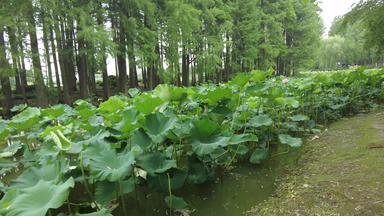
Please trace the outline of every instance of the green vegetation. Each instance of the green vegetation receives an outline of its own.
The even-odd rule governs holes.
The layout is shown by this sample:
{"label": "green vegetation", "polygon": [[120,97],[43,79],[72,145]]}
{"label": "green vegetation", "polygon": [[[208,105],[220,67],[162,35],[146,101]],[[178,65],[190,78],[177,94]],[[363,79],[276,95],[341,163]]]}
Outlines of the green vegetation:
{"label": "green vegetation", "polygon": [[86,99],[94,96],[106,100],[109,96],[121,93],[126,95],[129,88],[152,90],[159,84],[173,84],[179,86],[188,86],[211,82],[220,83],[228,81],[237,73],[274,68],[278,75],[292,75],[302,69],[308,69],[315,63],[321,35],[321,20],[318,14],[319,8],[313,0],[279,0],[275,1],[255,0],[2,0],[0,7],[0,75],[1,79],[3,116],[11,116],[10,109],[15,105],[26,103],[32,106],[45,107],[49,104],[64,103],[71,105],[78,99]]}
{"label": "green vegetation", "polygon": [[254,208],[248,215],[316,215],[324,216],[335,215],[384,215],[384,209],[384,172],[382,165],[384,161],[383,155],[384,151],[384,136],[382,132],[384,128],[384,114],[381,109],[368,114],[361,114],[352,118],[342,120],[332,125],[317,139],[307,143],[301,150],[301,155],[299,159],[299,166],[293,168],[287,177],[283,179],[274,197]]}
{"label": "green vegetation", "polygon": [[[24,106],[15,107],[12,111],[20,113],[9,120],[0,120],[1,136],[4,147],[1,151],[1,174],[16,173],[15,177],[9,181],[2,183],[1,189],[5,194],[0,202],[2,215],[39,215],[49,213],[79,214],[85,211],[97,211],[96,215],[104,215],[118,206],[125,212],[126,194],[132,193],[142,187],[164,194],[164,202],[175,211],[182,211],[188,207],[188,201],[177,195],[177,190],[186,185],[200,184],[214,179],[216,170],[227,169],[242,161],[258,164],[267,158],[272,145],[282,144],[287,149],[302,146],[302,136],[318,131],[317,123],[332,121],[383,99],[384,70],[370,70],[358,69],[336,72],[303,74],[301,78],[270,77],[273,73],[258,71],[238,75],[227,84],[214,85],[210,84],[187,88],[167,85],[160,85],[151,92],[141,92],[134,89],[129,90],[130,97],[114,96],[96,107],[84,100],[77,100],[73,108],[67,105],[57,105],[43,109]],[[86,195],[79,197],[75,193],[81,193]]]}
{"label": "green vegetation", "polygon": [[384,44],[384,40],[382,36],[384,32],[380,26],[384,25],[384,21],[383,17],[384,11],[384,1],[380,0],[370,0],[368,1],[362,1],[353,8],[350,12],[343,16],[335,18],[327,38],[323,38],[322,40],[317,68],[321,70],[333,70],[339,68],[345,68],[349,66],[360,65],[379,67],[384,65],[384,55],[383,50]]}
{"label": "green vegetation", "polygon": [[[328,37],[321,40],[322,24],[319,14],[320,10],[317,0],[0,0],[0,83],[1,87],[0,150],[0,215],[61,215],[128,215],[127,200],[147,196],[146,192],[161,196],[169,214],[189,214],[189,201],[182,197],[182,188],[216,181],[216,177],[243,163],[253,167],[272,157],[287,155],[291,149],[301,147],[306,136],[320,131],[323,125],[384,101],[384,69],[379,69],[384,62],[383,20],[384,0],[361,1],[346,15],[335,20]],[[307,70],[330,70],[330,72],[301,72]],[[344,70],[334,71],[351,65],[363,65]]]}

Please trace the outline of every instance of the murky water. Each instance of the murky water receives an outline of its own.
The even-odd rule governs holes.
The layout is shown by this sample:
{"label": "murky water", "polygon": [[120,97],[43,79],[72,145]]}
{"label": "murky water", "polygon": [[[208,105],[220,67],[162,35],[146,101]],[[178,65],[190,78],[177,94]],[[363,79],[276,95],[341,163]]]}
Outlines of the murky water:
{"label": "murky water", "polygon": [[[294,164],[297,158],[298,152],[292,150],[287,154],[273,157],[261,165],[242,165],[234,169],[232,172],[228,173],[212,182],[199,185],[191,186],[175,192],[176,195],[182,197],[189,203],[192,210],[191,215],[202,216],[233,216],[242,215],[247,211],[257,204],[264,201],[272,195],[276,187],[276,180],[283,175],[286,167]],[[164,200],[164,195],[158,194],[152,194],[138,193],[135,199],[130,199],[127,203],[127,215],[154,216],[166,215],[167,209]],[[114,215],[123,215],[122,212],[115,212]]]}

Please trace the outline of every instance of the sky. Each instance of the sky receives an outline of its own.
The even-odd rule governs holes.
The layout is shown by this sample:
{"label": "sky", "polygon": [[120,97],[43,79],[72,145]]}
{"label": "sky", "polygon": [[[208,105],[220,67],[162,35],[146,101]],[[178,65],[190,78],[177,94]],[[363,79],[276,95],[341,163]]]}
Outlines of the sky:
{"label": "sky", "polygon": [[324,33],[326,36],[330,28],[335,17],[346,14],[348,12],[349,12],[353,5],[357,3],[361,0],[319,0],[320,4],[319,4],[322,10],[321,15],[323,19],[325,27],[325,33]]}

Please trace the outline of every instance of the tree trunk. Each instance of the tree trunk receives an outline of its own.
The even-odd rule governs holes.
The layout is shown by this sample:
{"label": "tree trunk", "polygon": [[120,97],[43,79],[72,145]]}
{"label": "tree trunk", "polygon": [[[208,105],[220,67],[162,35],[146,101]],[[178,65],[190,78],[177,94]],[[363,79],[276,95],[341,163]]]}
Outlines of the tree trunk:
{"label": "tree trunk", "polygon": [[129,83],[131,88],[134,88],[138,86],[137,78],[136,63],[134,51],[134,44],[133,39],[128,39],[128,51],[129,69]]}
{"label": "tree trunk", "polygon": [[182,53],[182,85],[185,86],[189,86],[189,56],[186,49],[185,44],[183,44]]}
{"label": "tree trunk", "polygon": [[[102,46],[100,51],[102,56],[100,67],[101,67],[100,69],[102,73],[103,85],[103,96],[104,100],[107,100],[110,96],[110,87],[108,74],[107,65],[107,57],[106,50],[104,46]],[[98,25],[102,26],[104,24],[104,20],[103,15],[99,9],[99,13],[97,13],[97,21]],[[102,8],[102,4],[100,2],[99,7]]]}
{"label": "tree trunk", "polygon": [[63,18],[60,23],[61,24],[60,29],[61,27],[61,34],[63,54],[63,58],[62,60],[65,65],[65,71],[64,76],[65,74],[66,78],[69,94],[72,97],[77,88],[76,87],[76,70],[75,65],[76,59],[75,61],[73,42],[74,42],[73,37],[73,23],[72,21],[67,19],[65,24]]}
{"label": "tree trunk", "polygon": [[[96,85],[96,78],[95,74],[97,70],[97,68],[96,63],[97,65],[96,59],[96,55],[93,51],[89,51],[87,57],[88,78],[89,84],[88,82],[90,94],[91,93],[97,96]],[[87,46],[89,46],[88,44]]]}
{"label": "tree trunk", "polygon": [[[58,54],[59,59],[58,60],[60,66],[62,85],[63,83],[63,90],[64,102],[67,104],[71,104],[72,100],[70,92],[66,72],[67,74],[67,66],[65,59],[66,57],[64,53],[64,37],[63,39],[64,33],[60,31],[59,25],[63,26],[62,24],[58,23],[60,21],[58,21],[54,23],[54,29],[56,37],[57,46]],[[58,16],[56,20],[59,20]]]}
{"label": "tree trunk", "polygon": [[18,53],[17,44],[15,32],[11,27],[7,27],[8,35],[11,48],[11,54],[14,72],[15,72],[15,77],[16,93],[19,94],[23,94],[25,97],[25,86],[22,85],[21,78],[20,68],[19,55],[16,53]]}
{"label": "tree trunk", "polygon": [[[17,44],[20,55],[19,61],[20,67],[20,73],[21,85],[24,86],[24,91],[28,86],[26,72],[25,61],[24,50],[22,34],[17,36],[21,37],[17,42],[19,43]],[[20,28],[18,31],[20,32]]]}
{"label": "tree trunk", "polygon": [[50,27],[50,39],[52,50],[53,58],[54,68],[55,72],[56,86],[58,93],[59,98],[58,99],[60,103],[63,100],[62,95],[61,89],[61,85],[59,73],[58,62],[56,54],[57,52],[54,37],[53,29],[54,28]]}
{"label": "tree trunk", "polygon": [[142,71],[142,75],[143,83],[145,89],[148,89],[148,81],[146,68],[143,66],[141,67]]}
{"label": "tree trunk", "polygon": [[231,67],[230,63],[231,61],[231,57],[230,42],[230,38],[228,32],[226,35],[226,50],[224,64],[224,81],[228,82],[229,80],[230,75],[231,71]]}
{"label": "tree trunk", "polygon": [[[78,58],[77,56],[78,62],[78,67],[77,65],[79,78],[80,96],[81,98],[85,98],[89,96],[88,74],[87,52],[85,42],[82,38],[77,38],[78,44]],[[78,32],[82,31],[81,30],[78,26]]]}
{"label": "tree trunk", "polygon": [[[2,106],[2,112],[3,116],[10,116],[10,110],[13,106],[12,102],[12,92],[8,74],[0,74],[0,79],[2,90],[3,97]],[[3,28],[1,28],[0,31],[0,68],[5,69],[9,68],[10,67],[8,61],[6,57],[6,54]]]}
{"label": "tree trunk", "polygon": [[107,60],[105,55],[104,54],[102,61],[102,66],[101,71],[102,69],[103,86],[103,96],[106,101],[110,96],[110,87],[108,74],[107,69]]}
{"label": "tree trunk", "polygon": [[119,41],[120,45],[120,49],[117,56],[118,65],[119,73],[118,83],[119,91],[120,92],[124,94],[127,94],[127,79],[126,60],[126,42],[125,33],[123,27],[122,28],[123,23],[121,22],[120,22]]}
{"label": "tree trunk", "polygon": [[[36,93],[37,101],[37,105],[42,107],[46,107],[48,104],[48,97],[46,87],[44,83],[44,81],[41,68],[41,64],[39,54],[39,50],[37,37],[36,28],[36,24],[33,12],[32,10],[28,15],[29,15],[29,28],[30,42],[32,57],[32,62],[34,74]],[[31,1],[29,1],[31,11],[33,6]]]}
{"label": "tree trunk", "polygon": [[[45,51],[45,57],[47,66],[48,76],[48,84],[49,88],[53,88],[54,87],[53,82],[52,70],[51,66],[50,55],[49,48],[48,33],[48,29],[46,24],[43,20],[43,40]],[[43,16],[42,19],[44,19]]]}

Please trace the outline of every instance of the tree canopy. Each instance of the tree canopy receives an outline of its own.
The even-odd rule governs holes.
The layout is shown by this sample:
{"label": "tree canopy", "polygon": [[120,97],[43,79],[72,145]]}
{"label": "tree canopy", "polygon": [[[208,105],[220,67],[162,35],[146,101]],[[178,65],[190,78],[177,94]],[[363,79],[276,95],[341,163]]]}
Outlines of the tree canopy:
{"label": "tree canopy", "polygon": [[[307,69],[313,66],[320,42],[322,27],[318,4],[314,1],[292,0],[120,0],[3,0],[0,9],[0,28],[4,40],[0,40],[2,49],[2,62],[1,69],[3,99],[16,97],[25,102],[35,101],[38,106],[45,106],[49,103],[61,102],[71,104],[76,98],[86,98],[93,95],[108,98],[111,94],[120,93],[126,94],[129,88],[137,88],[152,89],[160,83],[169,83],[181,86],[188,86],[210,81],[218,83],[228,81],[235,73],[272,69],[276,74],[292,75],[301,69]],[[8,110],[11,105],[4,102],[4,110]]]}

